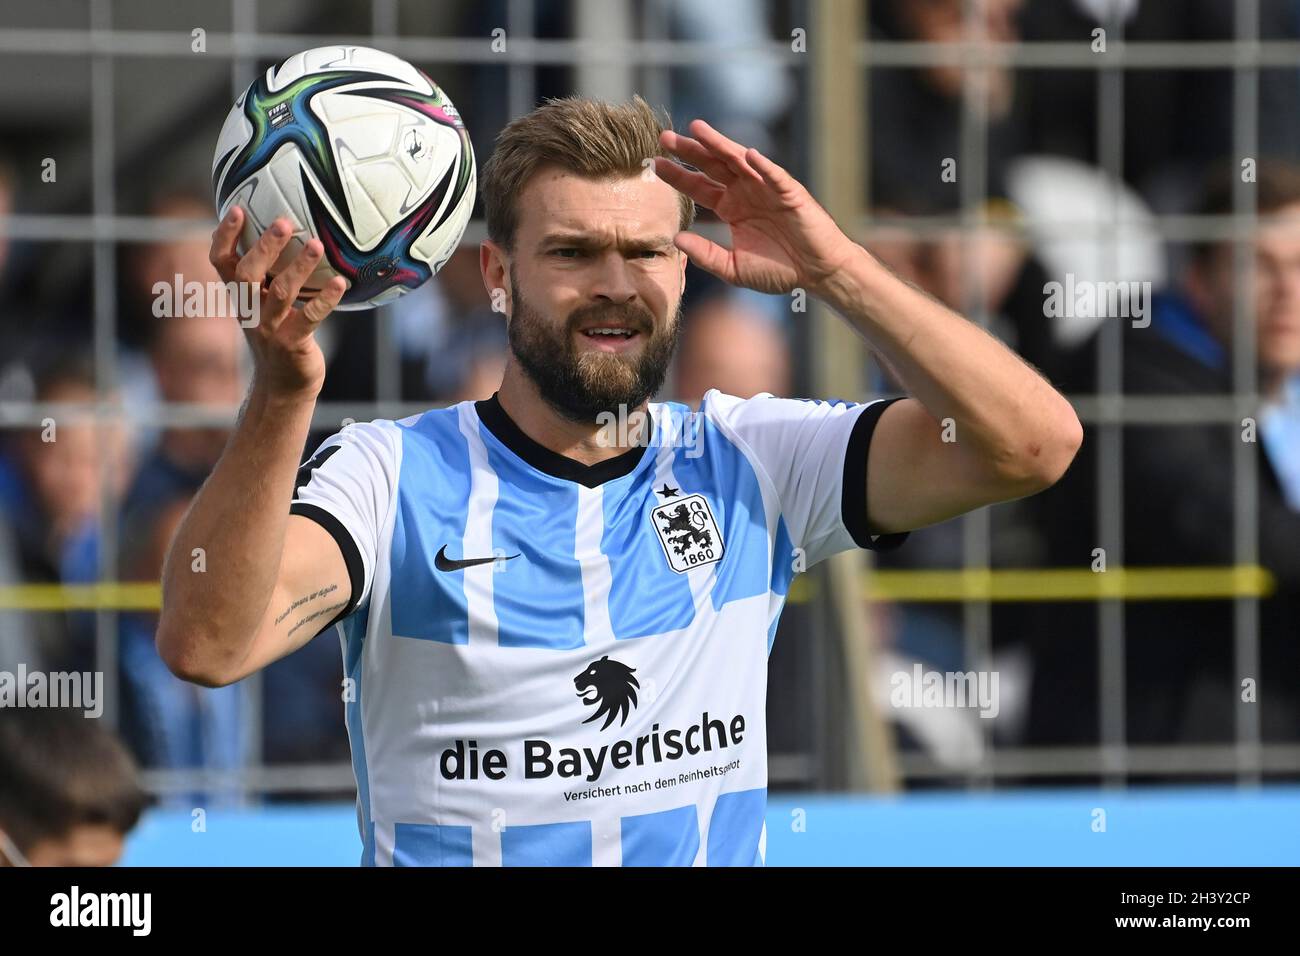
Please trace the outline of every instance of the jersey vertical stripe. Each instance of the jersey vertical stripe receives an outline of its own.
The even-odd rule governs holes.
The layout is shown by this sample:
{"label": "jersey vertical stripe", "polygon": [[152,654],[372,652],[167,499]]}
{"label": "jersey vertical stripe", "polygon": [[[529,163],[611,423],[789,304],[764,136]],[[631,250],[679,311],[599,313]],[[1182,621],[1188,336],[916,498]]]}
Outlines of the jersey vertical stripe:
{"label": "jersey vertical stripe", "polygon": [[356,775],[363,864],[381,865],[764,865],[766,849],[766,677],[773,635],[795,572],[867,539],[857,501],[851,527],[841,506],[850,446],[865,449],[880,408],[759,397],[745,401],[711,391],[697,414],[680,405],[652,403],[650,445],[586,469],[522,438],[498,407],[467,402],[402,421],[354,424],[326,442],[339,448],[320,459],[295,497],[296,512],[323,522],[345,553],[357,608],[341,624],[345,671],[353,695],[344,708]]}

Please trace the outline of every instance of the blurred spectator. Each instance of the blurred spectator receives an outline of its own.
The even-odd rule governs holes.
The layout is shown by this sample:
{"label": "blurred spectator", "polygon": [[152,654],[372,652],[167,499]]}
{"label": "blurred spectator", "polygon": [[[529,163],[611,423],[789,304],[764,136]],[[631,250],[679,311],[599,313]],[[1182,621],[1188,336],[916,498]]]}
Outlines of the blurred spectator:
{"label": "blurred spectator", "polygon": [[[129,740],[145,765],[170,768],[197,767],[232,770],[244,760],[242,701],[247,690],[242,684],[214,689],[196,687],[176,679],[159,658],[154,643],[156,614],[128,613],[120,615],[121,665],[126,694],[125,714]],[[125,497],[121,518],[120,573],[125,580],[158,581],[166,547],[190,502],[224,449],[228,428],[166,428],[143,461]],[[185,403],[234,412],[244,392],[243,347],[239,323],[228,317],[174,317],[155,319],[149,359],[159,398],[170,403]],[[207,260],[207,242],[197,239],[154,243],[138,252],[133,280],[137,290],[151,290],[155,282],[210,282],[221,281]],[[180,216],[186,201],[178,199],[154,207]]]}
{"label": "blurred spectator", "polygon": [[[774,137],[774,126],[786,115],[795,96],[795,76],[779,62],[769,62],[756,55],[722,56],[703,63],[674,66],[668,70],[672,116],[681,128],[692,119],[703,118],[738,141],[758,148],[782,164],[798,158],[780,156],[781,142]],[[705,4],[690,0],[652,0],[644,5],[636,4],[632,27],[636,36],[651,39],[641,27],[648,24],[663,24],[663,38],[700,43],[725,43],[756,46],[775,39],[770,21],[770,5],[762,0],[715,0]],[[476,64],[467,69],[472,93],[459,106],[481,155],[486,155],[493,137],[511,120],[510,104],[502,93],[506,80],[506,64]],[[538,38],[571,40],[580,33],[575,5],[557,0],[539,0],[529,6],[533,21],[521,26]],[[548,97],[574,94],[609,95],[607,90],[577,90],[573,65],[547,63],[528,70],[534,96],[526,106],[529,110]],[[495,28],[515,29],[507,0],[482,0],[466,6],[460,33],[467,36],[490,36]]]}
{"label": "blurred spectator", "polygon": [[208,261],[210,228],[215,225],[211,201],[208,196],[188,191],[160,193],[147,204],[145,214],[170,230],[188,222],[196,223],[194,231],[183,238],[169,238],[123,246],[120,259],[122,290],[121,313],[119,319],[123,339],[142,348],[146,348],[153,333],[154,284],[161,281],[171,285],[178,274],[185,280],[205,281],[213,272]]}
{"label": "blurred spectator", "polygon": [[438,328],[429,336],[416,314],[417,301],[407,305],[399,301],[395,310],[399,318],[399,342],[405,355],[421,355],[416,343],[423,344],[422,365],[419,371],[425,394],[431,399],[452,402],[490,397],[500,385],[508,349],[504,314],[492,310],[479,265],[479,250],[476,244],[462,244],[430,284],[439,294],[441,309],[423,312]]}
{"label": "blurred spectator", "polygon": [[[964,166],[963,146],[969,136],[980,147],[983,181],[974,192],[989,226],[970,233],[954,229],[923,242],[888,236],[872,238],[867,245],[899,274],[921,286],[954,309],[976,320],[987,315],[993,331],[1052,379],[1062,351],[1044,317],[1040,293],[1045,277],[1042,264],[1017,234],[1022,214],[1009,200],[1013,162],[1029,146],[1018,104],[1024,95],[1011,68],[1000,65],[965,70],[959,65],[940,64],[920,69],[873,69],[869,81],[870,202],[876,219],[905,221],[908,216],[959,213],[969,198],[969,177],[978,173]],[[975,0],[972,19],[963,0],[887,0],[871,5],[873,32],[888,39],[942,44],[979,41],[992,45],[1019,42],[1023,0]],[[968,86],[982,106],[972,116],[983,119],[983,127],[972,132],[964,121],[964,100]]]}
{"label": "blurred spectator", "polygon": [[[13,214],[14,171],[11,163],[7,156],[0,152],[0,217],[6,217]],[[0,288],[3,288],[9,258],[10,242],[7,230],[0,229]],[[10,329],[0,331],[0,345],[5,344]]]}
{"label": "blurred spectator", "polygon": [[0,711],[0,852],[0,866],[111,866],[121,857],[125,838],[149,803],[129,753],[101,722],[64,709],[8,709]]}
{"label": "blurred spectator", "polygon": [[[477,245],[462,244],[433,279],[386,308],[364,312],[335,312],[323,324],[338,344],[332,348],[321,400],[333,402],[369,402],[390,387],[398,399],[417,402],[444,403],[489,397],[500,384],[507,349],[504,316],[492,310],[479,271]],[[377,379],[376,338],[384,323],[398,357],[398,381],[382,388]],[[318,437],[323,440],[333,430],[325,430]]]}
{"label": "blurred spectator", "polygon": [[1030,327],[1040,328],[1040,337],[1055,357],[1069,352],[1091,336],[1106,319],[1096,308],[1047,309],[1043,293],[1046,280],[1070,286],[1083,279],[1086,283],[1143,282],[1149,288],[1161,288],[1169,281],[1168,251],[1150,207],[1127,184],[1103,170],[1077,160],[1039,155],[1018,157],[1008,169],[1008,192],[1024,224],[1024,237],[1035,261],[1041,263],[1043,275],[1033,290],[1035,319]]}
{"label": "blurred spectator", "polygon": [[[154,317],[155,285],[160,282],[171,288],[180,276],[180,282],[217,280],[217,275],[208,262],[210,226],[180,239],[166,239],[120,247],[118,338],[123,345],[118,354],[118,375],[125,401],[130,405],[152,403],[159,399],[155,363],[148,353],[158,320]],[[213,213],[210,201],[205,195],[183,191],[161,193],[146,206],[147,216],[171,227],[182,221],[213,223]],[[145,446],[151,445],[158,436],[151,428],[138,437]]]}
{"label": "blurred spectator", "polygon": [[[154,641],[156,614],[122,614],[120,620],[122,673],[127,695],[125,711],[128,738],[146,766],[234,770],[249,761],[251,738],[245,719],[254,685],[242,683],[220,688],[203,688],[175,679],[158,656]],[[188,239],[153,243],[138,249],[132,258],[132,303],[152,320],[148,359],[152,389],[138,388],[137,395],[155,394],[163,402],[227,411],[232,417],[247,386],[246,352],[239,323],[227,316],[180,316],[154,319],[151,300],[154,283],[220,281],[208,260],[207,234]],[[192,500],[223,451],[230,431],[223,427],[165,428],[145,457],[124,502],[121,529],[121,574],[127,580],[157,582],[168,543]],[[262,709],[262,756],[273,761],[345,759],[348,748],[341,718],[341,655],[336,644],[319,640],[267,668],[260,677]],[[199,198],[173,194],[152,204],[155,215],[164,218],[211,217]],[[357,313],[336,313],[331,321],[346,321]],[[193,795],[177,795],[178,804]]]}
{"label": "blurred spectator", "polygon": [[[964,177],[974,172],[962,169],[964,72],[960,65],[939,65],[918,69],[874,69],[869,76],[869,137],[870,203],[916,214],[950,212],[961,207]],[[984,164],[987,173],[980,192],[995,197],[1005,196],[1006,164],[1024,144],[1023,128],[1012,109],[1017,93],[1014,73],[1003,65],[969,70],[969,82],[986,112]],[[871,5],[875,30],[891,39],[949,44],[977,39],[968,35],[964,0],[887,0]],[[990,43],[1011,43],[1018,40],[1022,0],[976,0],[981,40]],[[957,166],[944,168],[952,160]]]}
{"label": "blurred spectator", "polygon": [[[1259,562],[1276,577],[1277,594],[1260,602],[1261,663],[1259,673],[1238,674],[1234,656],[1233,604],[1223,601],[1129,602],[1126,615],[1129,741],[1145,743],[1231,741],[1244,677],[1258,680],[1260,715],[1265,739],[1294,741],[1300,737],[1300,646],[1295,639],[1300,623],[1300,333],[1300,168],[1275,162],[1261,162],[1254,188],[1262,221],[1254,243],[1252,265],[1256,361],[1263,404],[1254,415],[1256,434],[1248,423],[1131,426],[1123,429],[1125,562],[1127,566],[1232,565],[1236,489],[1234,459],[1241,445],[1256,459]],[[1233,246],[1215,243],[1197,247],[1178,288],[1158,297],[1149,328],[1124,321],[1123,389],[1130,396],[1227,396],[1232,394]],[[1039,743],[1089,740],[1097,734],[1095,633],[1080,616],[1078,628],[1058,614],[1054,635],[1033,643],[1037,667],[1035,725]],[[1087,567],[1097,540],[1092,508],[1078,503],[1095,501],[1096,433],[1094,428],[1065,480],[1035,501],[1045,527],[1051,530],[1053,563]],[[1235,171],[1230,165],[1220,172],[1203,194],[1202,214],[1230,212]],[[1070,393],[1095,389],[1095,344],[1083,348],[1066,380]]]}
{"label": "blurred spectator", "polygon": [[672,391],[675,399],[697,408],[705,392],[716,387],[725,393],[747,398],[762,392],[770,392],[778,396],[789,396],[791,384],[791,361],[783,327],[775,324],[761,312],[748,306],[744,299],[724,295],[710,297],[684,315],[682,336],[677,354]]}
{"label": "blurred spectator", "polygon": [[989,226],[944,230],[913,248],[915,282],[952,309],[976,321],[987,317],[990,330],[1051,379],[1065,354],[1043,312],[1042,289],[1047,277],[1041,262],[1014,230],[1020,215],[1009,202],[997,201],[986,204]]}
{"label": "blurred spectator", "polygon": [[[784,145],[774,138],[775,125],[786,115],[794,98],[794,75],[779,61],[769,62],[757,55],[716,57],[707,62],[677,67],[672,72],[672,115],[681,127],[700,117],[736,141],[756,148],[779,163],[793,163],[798,157],[780,155]],[[669,36],[689,42],[717,42],[724,37],[727,43],[759,45],[775,39],[769,21],[769,7],[763,0],[713,0],[705,4],[692,0],[653,0],[652,5],[660,8],[656,13],[666,18]]]}
{"label": "blurred spectator", "polygon": [[[13,609],[2,609],[0,613],[0,670],[13,672],[20,665],[31,666],[42,659],[37,631],[38,620],[36,615]],[[6,519],[0,519],[0,588],[18,586],[26,583],[19,561],[18,544]]]}
{"label": "blurred spectator", "polygon": [[[117,424],[97,428],[93,420],[49,417],[43,427],[7,434],[0,448],[0,519],[7,523],[12,551],[7,561],[23,583],[83,583],[97,578],[96,558],[102,482],[107,475],[112,496],[120,496],[128,475],[129,459],[124,431]],[[33,359],[34,369],[18,368],[8,378],[7,393],[40,403],[93,405],[97,400],[93,367],[89,357],[74,350],[60,354],[47,354]],[[0,643],[29,642],[26,660],[29,666],[81,670],[90,668],[92,651],[88,633],[73,628],[73,622],[62,614],[44,612],[12,615],[16,632],[0,635]],[[25,378],[25,387],[15,383]]]}
{"label": "blurred spectator", "polygon": [[[948,229],[924,239],[889,226],[877,231],[867,244],[870,251],[894,272],[957,311],[970,317],[987,316],[990,331],[1046,372],[1059,364],[1060,356],[1042,312],[1043,269],[1013,229],[1000,229],[998,225],[1013,225],[1018,212],[1004,201],[988,204],[989,227],[970,230]],[[1003,678],[999,716],[988,720],[943,710],[895,709],[886,714],[895,720],[902,747],[922,746],[934,760],[958,772],[980,762],[984,748],[984,731],[991,728],[997,742],[1010,743],[1021,729],[1026,691],[1020,676],[1023,652],[994,641],[992,666]],[[917,663],[928,669],[955,672],[980,666],[966,657],[965,610],[955,603],[873,604],[875,631],[882,643],[876,678],[888,698],[889,674]],[[906,547],[874,556],[877,567],[890,571],[958,569],[966,562],[965,519],[957,518],[914,531]],[[1041,546],[1019,502],[1009,502],[988,510],[991,567],[1026,565]],[[905,390],[886,366],[874,386],[877,392],[893,395]],[[898,213],[886,208],[875,215],[886,224]]]}
{"label": "blurred spectator", "polygon": [[[1196,203],[1202,179],[1234,136],[1234,80],[1231,69],[1169,69],[1133,69],[1124,73],[1119,121],[1123,137],[1122,174],[1158,213],[1185,213]],[[1064,0],[1060,2],[1026,4],[1022,20],[1025,40],[1090,44],[1097,28],[1106,29],[1109,50],[1120,40],[1133,43],[1230,41],[1234,39],[1238,4],[1211,0]],[[1021,81],[1024,128],[1034,150],[1072,157],[1091,164],[1100,164],[1098,110],[1110,107],[1099,95],[1095,70],[1024,70]],[[1293,120],[1300,111],[1300,84],[1294,67],[1258,71],[1258,154],[1300,160],[1300,127]],[[1295,40],[1300,33],[1300,16],[1293,0],[1263,0],[1256,8],[1259,37],[1264,40]]]}

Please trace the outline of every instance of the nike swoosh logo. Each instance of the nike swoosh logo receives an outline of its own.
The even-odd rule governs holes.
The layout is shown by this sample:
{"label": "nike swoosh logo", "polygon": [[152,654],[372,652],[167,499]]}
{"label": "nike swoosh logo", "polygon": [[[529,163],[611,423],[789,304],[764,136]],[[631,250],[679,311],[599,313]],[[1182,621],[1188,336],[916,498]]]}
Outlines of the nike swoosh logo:
{"label": "nike swoosh logo", "polygon": [[[440,571],[446,572],[460,570],[470,567],[495,562],[499,558],[495,556],[482,558],[462,559],[451,559],[446,556],[446,545],[444,545],[435,557],[435,567]],[[507,556],[502,556],[501,560],[509,560],[519,557],[519,554]]]}

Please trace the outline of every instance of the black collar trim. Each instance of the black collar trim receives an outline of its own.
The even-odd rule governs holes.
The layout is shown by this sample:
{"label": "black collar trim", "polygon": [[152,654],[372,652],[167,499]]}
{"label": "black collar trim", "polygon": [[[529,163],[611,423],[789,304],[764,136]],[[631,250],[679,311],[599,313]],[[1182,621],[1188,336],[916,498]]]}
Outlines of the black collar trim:
{"label": "black collar trim", "polygon": [[496,394],[491,397],[474,403],[479,418],[495,437],[520,458],[532,467],[554,477],[575,482],[591,488],[627,475],[637,467],[649,446],[645,445],[634,447],[615,457],[589,466],[548,449],[525,434],[503,409]]}

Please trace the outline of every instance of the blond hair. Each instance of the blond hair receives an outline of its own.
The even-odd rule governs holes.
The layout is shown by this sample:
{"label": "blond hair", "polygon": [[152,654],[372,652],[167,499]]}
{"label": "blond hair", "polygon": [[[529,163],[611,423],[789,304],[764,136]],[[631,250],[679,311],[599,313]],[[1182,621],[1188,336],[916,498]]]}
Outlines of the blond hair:
{"label": "blond hair", "polygon": [[[518,222],[517,199],[528,180],[543,165],[554,165],[585,178],[641,175],[648,157],[670,156],[658,142],[662,130],[673,128],[667,113],[657,113],[639,94],[629,103],[615,104],[578,96],[547,99],[541,106],[509,123],[497,137],[492,155],[482,169],[481,185],[489,239],[511,251]],[[679,193],[679,229],[688,229],[695,219],[695,205],[689,196]]]}

